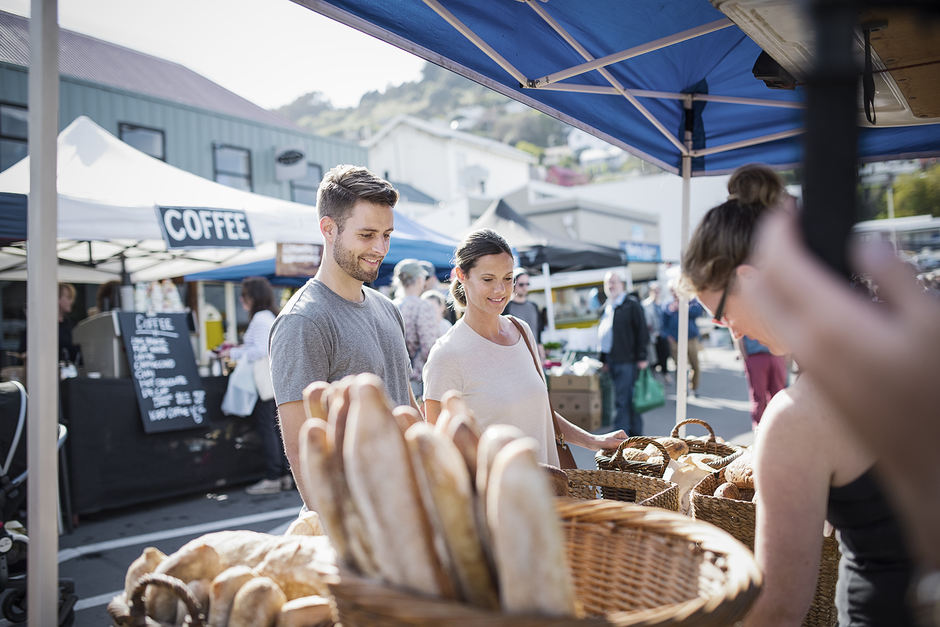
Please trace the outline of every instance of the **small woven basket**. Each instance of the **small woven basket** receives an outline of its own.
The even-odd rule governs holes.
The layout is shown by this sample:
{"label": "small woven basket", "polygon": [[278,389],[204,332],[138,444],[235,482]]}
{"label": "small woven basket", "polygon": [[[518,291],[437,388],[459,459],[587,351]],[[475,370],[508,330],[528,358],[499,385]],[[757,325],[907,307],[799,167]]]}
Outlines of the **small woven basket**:
{"label": "small woven basket", "polygon": [[[693,488],[691,498],[691,514],[694,519],[708,522],[726,531],[747,546],[753,551],[756,525],[756,503],[714,496],[714,492],[724,481],[724,469],[721,469],[705,478]],[[837,612],[835,606],[835,593],[839,562],[841,555],[838,543],[834,536],[824,537],[816,588],[812,603],[802,623],[802,627],[833,627],[837,621]]]}
{"label": "small woven basket", "polygon": [[723,468],[743,454],[744,449],[741,447],[718,442],[713,429],[707,422],[699,419],[687,419],[675,425],[669,437],[679,438],[679,431],[682,426],[689,424],[696,424],[705,427],[709,434],[708,440],[702,440],[695,438],[686,438],[682,440],[688,444],[690,453],[700,453],[719,456],[719,460],[706,464],[715,469]]}
{"label": "small woven basket", "polygon": [[[643,436],[634,436],[626,439],[614,450],[600,450],[595,455],[595,462],[599,470],[618,471],[625,471],[651,477],[662,478],[670,459],[668,452],[660,443],[651,438]],[[624,449],[633,448],[644,450],[649,443],[655,445],[662,452],[662,463],[651,463],[624,459],[623,454]]]}
{"label": "small woven basket", "polygon": [[462,627],[688,627],[715,627],[731,625],[743,617],[759,592],[761,578],[749,550],[725,532],[676,513],[606,500],[558,499],[557,504],[565,535],[568,563],[577,597],[585,615],[581,618],[552,618],[498,613],[450,601],[426,598],[346,573],[325,577],[333,594],[337,614],[334,618],[346,627],[436,627],[443,625]]}
{"label": "small woven basket", "polygon": [[107,610],[115,627],[174,627],[174,625],[156,621],[146,615],[144,594],[148,585],[165,587],[172,591],[186,604],[189,615],[187,625],[194,627],[208,627],[204,610],[186,584],[177,578],[161,574],[151,573],[140,578],[131,596],[129,607],[123,595],[116,596],[109,604]]}
{"label": "small woven basket", "polygon": [[678,485],[662,479],[621,471],[593,470],[576,470],[565,470],[568,477],[569,493],[572,498],[585,499],[608,499],[651,507],[657,507],[678,512],[679,508]]}

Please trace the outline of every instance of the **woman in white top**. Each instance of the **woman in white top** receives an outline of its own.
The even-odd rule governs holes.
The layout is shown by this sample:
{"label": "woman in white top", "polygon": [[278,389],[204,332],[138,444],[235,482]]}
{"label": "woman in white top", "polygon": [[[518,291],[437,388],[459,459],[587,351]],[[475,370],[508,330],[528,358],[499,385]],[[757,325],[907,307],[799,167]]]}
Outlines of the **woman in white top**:
{"label": "woman in white top", "polygon": [[[243,344],[239,346],[224,345],[219,352],[220,356],[236,361],[246,360],[253,363],[268,356],[268,337],[278,311],[270,283],[264,277],[251,277],[243,280],[241,287],[241,305],[249,314],[249,324],[243,338]],[[293,483],[275,414],[275,402],[273,398],[266,400],[258,398],[252,413],[255,420],[265,459],[265,478],[245,490],[249,495],[268,494],[293,489]]]}
{"label": "woman in white top", "polygon": [[[450,284],[455,305],[466,313],[433,347],[424,370],[425,410],[427,420],[434,424],[441,411],[441,398],[449,390],[458,390],[483,429],[492,424],[511,424],[537,440],[540,447],[540,461],[555,466],[559,465],[544,375],[536,366],[526,342],[512,321],[501,315],[513,292],[513,259],[509,245],[498,233],[487,228],[469,234],[459,245],[455,253],[456,279]],[[594,450],[615,448],[627,435],[622,431],[593,436],[556,414],[566,442]],[[519,321],[527,336],[530,345],[535,346],[536,340],[525,322]]]}

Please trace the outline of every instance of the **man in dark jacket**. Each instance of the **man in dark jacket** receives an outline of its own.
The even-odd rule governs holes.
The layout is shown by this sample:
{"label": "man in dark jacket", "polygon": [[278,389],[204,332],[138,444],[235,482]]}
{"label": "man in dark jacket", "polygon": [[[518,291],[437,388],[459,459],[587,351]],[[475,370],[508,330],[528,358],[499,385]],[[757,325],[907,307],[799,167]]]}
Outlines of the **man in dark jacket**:
{"label": "man in dark jacket", "polygon": [[647,348],[649,340],[644,311],[639,302],[625,294],[623,280],[617,273],[610,271],[605,275],[604,288],[607,298],[598,329],[599,353],[612,378],[616,397],[614,427],[622,429],[630,436],[643,434],[642,416],[633,412],[633,391],[639,370],[647,368]]}

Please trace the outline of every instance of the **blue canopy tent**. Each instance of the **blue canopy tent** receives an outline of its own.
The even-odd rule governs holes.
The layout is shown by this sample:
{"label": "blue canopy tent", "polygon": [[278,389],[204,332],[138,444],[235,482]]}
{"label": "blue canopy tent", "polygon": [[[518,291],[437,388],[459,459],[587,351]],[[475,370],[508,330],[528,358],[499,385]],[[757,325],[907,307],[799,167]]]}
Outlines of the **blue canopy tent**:
{"label": "blue canopy tent", "polygon": [[[435,267],[438,278],[443,281],[449,278],[452,260],[457,241],[438,233],[415,222],[396,211],[395,216],[395,230],[392,234],[390,249],[381,267],[375,285],[388,285],[391,281],[395,264],[406,258],[414,258],[431,262]],[[275,270],[275,258],[250,263],[227,266],[185,276],[185,281],[218,281],[223,282],[238,281],[251,276],[261,276],[267,278],[273,285],[297,287],[303,285],[309,277],[285,277],[277,276]]]}

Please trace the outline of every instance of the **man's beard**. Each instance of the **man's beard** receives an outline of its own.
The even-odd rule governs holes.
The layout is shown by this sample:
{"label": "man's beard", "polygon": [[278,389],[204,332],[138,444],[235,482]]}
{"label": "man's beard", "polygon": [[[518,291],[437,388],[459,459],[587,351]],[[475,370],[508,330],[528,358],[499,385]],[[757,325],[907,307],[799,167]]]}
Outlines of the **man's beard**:
{"label": "man's beard", "polygon": [[350,276],[358,281],[369,283],[374,281],[378,278],[379,269],[377,268],[373,271],[362,268],[359,264],[359,258],[347,248],[343,245],[341,237],[338,237],[333,249],[333,257],[338,266]]}

